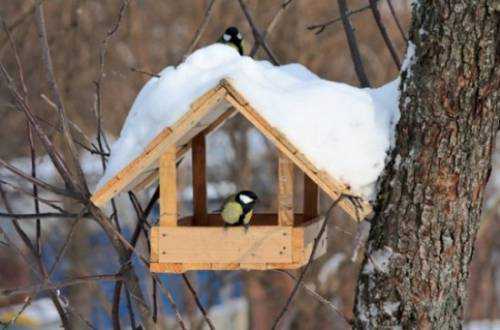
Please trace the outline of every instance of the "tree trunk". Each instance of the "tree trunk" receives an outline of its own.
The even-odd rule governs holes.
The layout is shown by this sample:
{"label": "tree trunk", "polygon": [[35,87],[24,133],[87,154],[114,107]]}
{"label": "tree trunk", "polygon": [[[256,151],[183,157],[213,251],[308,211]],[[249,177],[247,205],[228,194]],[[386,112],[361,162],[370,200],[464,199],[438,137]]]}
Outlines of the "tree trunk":
{"label": "tree trunk", "polygon": [[499,120],[499,92],[500,82],[499,39],[500,3],[494,0],[421,0],[414,3],[408,55],[415,49],[414,56],[408,56],[403,68],[400,101],[401,117],[396,134],[396,146],[380,183],[380,192],[367,245],[367,251],[359,277],[355,307],[355,328],[381,328],[398,326],[407,329],[460,329],[466,305],[468,270],[480,216],[484,191],[491,169],[491,158]]}

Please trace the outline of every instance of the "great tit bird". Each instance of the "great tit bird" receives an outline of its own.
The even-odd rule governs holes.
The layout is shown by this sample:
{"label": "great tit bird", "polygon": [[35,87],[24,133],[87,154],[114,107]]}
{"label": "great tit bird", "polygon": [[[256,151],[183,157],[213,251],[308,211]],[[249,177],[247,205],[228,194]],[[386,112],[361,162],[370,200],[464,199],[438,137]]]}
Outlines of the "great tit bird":
{"label": "great tit bird", "polygon": [[240,55],[243,55],[244,53],[243,47],[242,43],[243,39],[242,35],[236,27],[229,27],[220,38],[218,41],[219,42],[233,47],[238,51]]}
{"label": "great tit bird", "polygon": [[258,199],[257,195],[251,191],[241,191],[236,194],[230,196],[226,200],[222,208],[221,215],[224,221],[224,226],[234,226],[243,225],[247,231],[253,214],[253,209]]}

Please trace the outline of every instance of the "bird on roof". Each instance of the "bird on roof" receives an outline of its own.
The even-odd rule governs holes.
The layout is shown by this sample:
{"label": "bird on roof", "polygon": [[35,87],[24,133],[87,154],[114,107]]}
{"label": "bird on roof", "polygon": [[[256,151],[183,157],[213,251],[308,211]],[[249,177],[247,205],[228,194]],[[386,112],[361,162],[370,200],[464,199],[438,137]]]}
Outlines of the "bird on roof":
{"label": "bird on roof", "polygon": [[234,48],[238,51],[240,55],[244,55],[243,42],[242,44],[243,39],[242,35],[236,27],[232,26],[228,28],[227,28],[218,41],[220,43],[228,45]]}
{"label": "bird on roof", "polygon": [[221,215],[224,222],[224,227],[231,226],[239,226],[243,225],[245,228],[245,230],[248,230],[253,213],[253,210],[258,199],[257,195],[253,191],[244,190],[230,196],[226,200],[221,210]]}

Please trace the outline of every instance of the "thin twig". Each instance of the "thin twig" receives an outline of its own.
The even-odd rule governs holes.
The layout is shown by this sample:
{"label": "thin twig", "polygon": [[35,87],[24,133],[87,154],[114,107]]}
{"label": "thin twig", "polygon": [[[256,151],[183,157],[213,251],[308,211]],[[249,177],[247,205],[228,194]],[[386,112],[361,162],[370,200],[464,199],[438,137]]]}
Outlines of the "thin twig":
{"label": "thin twig", "polygon": [[[313,32],[317,35],[321,33],[325,30],[325,28],[342,21],[342,16],[333,19],[326,22],[307,26],[307,29],[312,31],[315,30],[317,31]],[[365,6],[358,8],[358,9],[346,12],[345,15],[348,18],[353,15],[360,13],[368,9],[370,9],[370,5],[365,5]]]}
{"label": "thin twig", "polygon": [[[81,128],[75,123],[68,118],[67,120],[70,127],[70,130],[72,134],[73,138],[77,144],[81,146],[87,150],[91,152],[93,152],[90,147],[94,146],[93,145],[91,141],[85,134]],[[51,109],[58,110],[57,105],[44,94],[40,94],[41,98],[49,105]],[[53,128],[55,128],[58,132],[62,132],[62,127],[59,125],[54,125]],[[78,140],[77,140],[75,135],[77,135],[82,138],[85,143],[86,144],[84,144]]]}
{"label": "thin twig", "polygon": [[400,22],[398,18],[392,3],[392,0],[387,0],[387,3],[389,7],[391,14],[392,15],[394,20],[401,35],[405,42],[409,41],[408,40]]}
{"label": "thin twig", "polygon": [[377,5],[377,0],[369,0],[371,10],[377,25],[381,35],[389,51],[398,70],[400,69],[400,61],[397,53],[393,44],[383,23],[381,15]]}
{"label": "thin twig", "polygon": [[63,180],[66,186],[74,196],[78,196],[80,200],[80,193],[77,192],[75,183],[63,157],[49,137],[38,123],[26,98],[22,96],[16,88],[14,83],[7,71],[4,65],[0,62],[0,71],[8,87],[18,106],[25,114],[30,124],[34,129],[38,136],[45,150],[51,159],[54,166]]}
{"label": "thin twig", "polygon": [[176,317],[177,320],[182,329],[185,330],[187,329],[185,324],[179,312],[179,310],[173,298],[173,296],[171,292],[164,285],[157,274],[152,274],[152,277],[155,279],[159,286],[160,290],[164,295],[167,299],[171,305],[175,313]]}
{"label": "thin twig", "polygon": [[0,158],[0,165],[4,167],[11,172],[24,179],[39,186],[44,189],[53,192],[53,193],[67,197],[79,199],[79,195],[76,195],[72,192],[52,185],[32,176],[27,174]]}
{"label": "thin twig", "polygon": [[89,208],[85,207],[79,214],[79,217],[73,222],[71,226],[68,234],[65,241],[62,246],[57,256],[48,273],[49,278],[54,272],[61,261],[73,237],[77,227],[83,217],[83,214],[87,212]]}
{"label": "thin twig", "polygon": [[[23,242],[30,251],[35,261],[36,261],[39,273],[34,271],[34,273],[38,278],[50,284],[50,280],[47,276],[46,270],[43,262],[40,256],[37,252],[34,246],[31,242],[27,234],[23,230],[16,219],[14,217],[12,220],[12,224],[16,232],[19,236]],[[57,294],[54,290],[50,290],[49,295],[58,313],[62,323],[65,329],[69,329],[70,325],[68,317],[65,310],[60,301]],[[5,208],[9,213],[13,213],[13,210],[5,193],[1,184],[0,185],[0,196],[3,201]],[[31,263],[28,262],[28,264],[31,268]]]}
{"label": "thin twig", "polygon": [[[28,213],[10,213],[0,212],[0,218],[15,218],[19,220],[37,220],[49,218],[78,218],[80,214],[72,213],[62,213],[50,212]],[[84,216],[89,216],[89,214],[85,214]]]}
{"label": "thin twig", "polygon": [[78,153],[72,136],[70,132],[69,125],[67,118],[66,111],[64,107],[61,94],[55,77],[51,54],[48,42],[43,9],[43,4],[39,3],[36,7],[35,12],[35,19],[39,41],[42,52],[44,68],[45,66],[47,80],[56,105],[58,109],[59,117],[63,132],[63,136],[76,173],[77,182],[77,186],[82,194],[89,196],[90,194],[89,190],[83,170],[79,162]]}
{"label": "thin twig", "polygon": [[354,66],[355,71],[359,81],[361,87],[370,87],[370,84],[366,74],[364,68],[360,53],[358,47],[356,38],[352,27],[349,19],[347,15],[348,11],[347,5],[345,0],[337,0],[344,29],[345,31],[347,40]]}
{"label": "thin twig", "polygon": [[209,317],[207,312],[203,306],[194,288],[187,277],[183,272],[182,277],[185,283],[193,297],[198,308],[201,312],[208,326],[213,330],[215,329],[215,327]]}
{"label": "thin twig", "polygon": [[[271,21],[267,28],[262,34],[262,38],[265,40],[274,30],[278,23],[281,19],[282,18],[284,13],[289,6],[293,1],[294,0],[286,0],[281,4],[279,9]],[[256,39],[249,54],[250,58],[251,57],[255,56],[260,46],[260,44]]]}
{"label": "thin twig", "polygon": [[29,294],[38,293],[51,290],[56,290],[80,284],[98,281],[119,281],[124,280],[122,276],[114,274],[105,274],[101,275],[94,275],[88,276],[78,277],[71,279],[58,283],[45,283],[23,287],[19,287],[3,289],[0,290],[0,294],[7,296],[23,294]]}
{"label": "thin twig", "polygon": [[202,22],[198,28],[188,48],[184,54],[183,59],[190,54],[191,54],[196,47],[208,24],[215,4],[218,0],[211,0],[211,1],[208,5],[204,15],[203,21]]}
{"label": "thin twig", "polygon": [[62,213],[67,212],[62,208],[53,203],[59,202],[60,203],[62,201],[55,201],[46,199],[39,196],[35,196],[32,192],[26,190],[11,183],[0,179],[0,183],[4,185],[9,187],[13,190],[21,193],[22,194],[35,198],[40,202]]}
{"label": "thin twig", "polygon": [[312,250],[307,263],[303,268],[293,289],[284,306],[278,316],[275,320],[273,324],[272,329],[277,329],[277,327],[282,318],[288,310],[307,272],[314,259],[315,254],[321,240],[321,238],[326,230],[328,221],[334,208],[343,197],[344,199],[344,195],[340,195],[332,204],[327,211],[324,216],[323,222],[319,231],[314,240]]}
{"label": "thin twig", "polygon": [[142,70],[132,67],[128,68],[133,72],[141,73],[142,74],[151,77],[159,78],[162,77],[158,74],[156,74]]}
{"label": "thin twig", "polygon": [[[303,288],[320,302],[331,309],[333,311],[339,315],[347,324],[352,325],[352,319],[351,319],[336,306],[330,301],[321,295],[316,291],[308,285],[307,285],[302,282],[300,285]],[[275,271],[286,275],[297,283],[298,279],[293,275],[289,272],[285,270],[275,270]]]}
{"label": "thin twig", "polygon": [[238,1],[243,12],[250,26],[255,40],[260,43],[267,54],[269,58],[274,65],[278,65],[280,64],[276,57],[271,50],[268,45],[258,28],[255,24],[247,6],[244,0],[238,0]]}

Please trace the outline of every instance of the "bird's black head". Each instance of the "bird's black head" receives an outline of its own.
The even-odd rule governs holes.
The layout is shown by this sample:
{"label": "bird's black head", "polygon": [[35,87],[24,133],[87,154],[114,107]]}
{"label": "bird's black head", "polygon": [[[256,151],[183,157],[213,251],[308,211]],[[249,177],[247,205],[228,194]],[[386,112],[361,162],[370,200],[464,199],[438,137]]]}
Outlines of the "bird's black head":
{"label": "bird's black head", "polygon": [[237,49],[241,56],[242,54],[243,56],[243,50],[242,43],[243,37],[242,35],[236,27],[230,27],[226,29],[224,33],[219,40],[221,43],[233,45]]}
{"label": "bird's black head", "polygon": [[245,190],[237,193],[236,198],[238,201],[244,204],[253,204],[258,200],[258,196],[253,192],[251,191]]}

